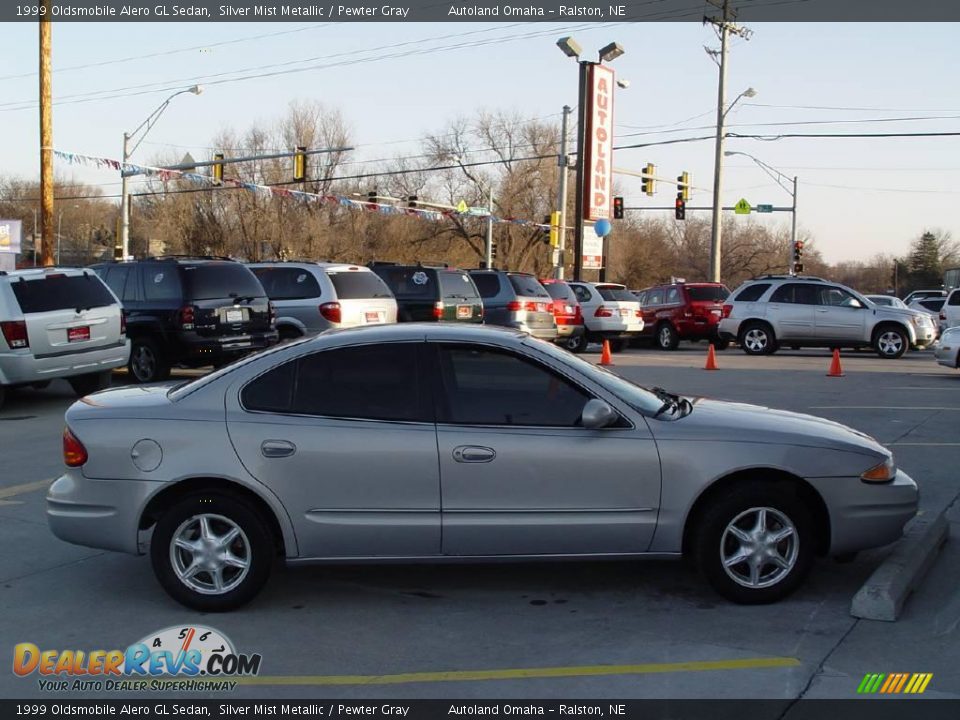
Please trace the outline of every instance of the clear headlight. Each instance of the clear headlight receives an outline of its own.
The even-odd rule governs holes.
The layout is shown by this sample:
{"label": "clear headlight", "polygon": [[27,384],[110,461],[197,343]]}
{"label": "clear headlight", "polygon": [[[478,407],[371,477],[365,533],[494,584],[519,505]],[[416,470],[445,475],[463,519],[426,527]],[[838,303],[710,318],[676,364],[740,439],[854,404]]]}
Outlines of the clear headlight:
{"label": "clear headlight", "polygon": [[919,316],[914,316],[913,320],[914,324],[920,327],[925,326],[932,325],[931,319],[926,315],[917,315]]}
{"label": "clear headlight", "polygon": [[890,482],[895,478],[897,470],[896,464],[892,455],[883,462],[874,466],[867,470],[861,475],[861,479],[866,482],[879,483]]}

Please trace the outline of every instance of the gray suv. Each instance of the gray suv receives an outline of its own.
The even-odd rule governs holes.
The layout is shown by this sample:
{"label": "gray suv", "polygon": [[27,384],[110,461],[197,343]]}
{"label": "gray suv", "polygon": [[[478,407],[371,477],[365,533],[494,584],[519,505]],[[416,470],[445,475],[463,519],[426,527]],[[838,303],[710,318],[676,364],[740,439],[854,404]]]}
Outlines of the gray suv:
{"label": "gray suv", "polygon": [[518,329],[540,339],[555,341],[558,334],[553,308],[553,299],[536,277],[527,273],[480,269],[469,271],[483,302],[485,323]]}
{"label": "gray suv", "polygon": [[91,269],[40,268],[8,272],[0,271],[0,406],[3,402],[6,388],[20,386],[46,387],[53,378],[66,378],[78,395],[85,395],[109,386],[111,370],[127,364],[131,346],[126,336],[124,316],[118,299]]}
{"label": "gray suv", "polygon": [[772,354],[783,344],[796,348],[807,346],[836,348],[845,347],[872,347],[881,358],[898,358],[910,347],[925,347],[934,343],[937,331],[932,321],[913,311],[876,305],[848,287],[817,278],[769,275],[746,282],[732,294],[723,307],[719,329],[720,337],[737,341],[748,355]]}

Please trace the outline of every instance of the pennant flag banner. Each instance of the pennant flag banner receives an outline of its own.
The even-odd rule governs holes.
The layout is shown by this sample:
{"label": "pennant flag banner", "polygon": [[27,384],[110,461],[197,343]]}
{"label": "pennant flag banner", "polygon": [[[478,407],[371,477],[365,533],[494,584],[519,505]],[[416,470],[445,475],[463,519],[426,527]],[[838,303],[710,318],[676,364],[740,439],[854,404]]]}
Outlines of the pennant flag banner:
{"label": "pennant flag banner", "polygon": [[230,187],[243,189],[257,194],[289,198],[305,202],[316,202],[337,205],[355,210],[377,211],[383,214],[403,214],[437,222],[454,217],[479,217],[490,218],[495,223],[501,223],[549,229],[550,225],[523,219],[492,216],[489,212],[478,213],[472,208],[443,210],[401,207],[386,203],[379,203],[336,195],[322,195],[279,187],[260,185],[224,177],[219,185],[209,176],[183,171],[120,162],[113,159],[92,156],[76,153],[54,150],[54,157],[69,164],[121,172],[122,176],[141,176],[154,177],[165,183],[173,179],[181,179],[209,187]]}

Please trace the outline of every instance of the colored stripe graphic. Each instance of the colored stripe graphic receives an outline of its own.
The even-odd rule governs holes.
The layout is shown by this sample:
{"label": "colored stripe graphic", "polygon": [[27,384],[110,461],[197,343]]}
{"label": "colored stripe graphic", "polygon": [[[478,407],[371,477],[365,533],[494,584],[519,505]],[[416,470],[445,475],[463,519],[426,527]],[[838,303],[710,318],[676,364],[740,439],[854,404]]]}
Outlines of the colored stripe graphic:
{"label": "colored stripe graphic", "polygon": [[867,673],[863,678],[857,689],[857,694],[872,694],[876,693],[885,694],[923,694],[933,677],[933,673]]}

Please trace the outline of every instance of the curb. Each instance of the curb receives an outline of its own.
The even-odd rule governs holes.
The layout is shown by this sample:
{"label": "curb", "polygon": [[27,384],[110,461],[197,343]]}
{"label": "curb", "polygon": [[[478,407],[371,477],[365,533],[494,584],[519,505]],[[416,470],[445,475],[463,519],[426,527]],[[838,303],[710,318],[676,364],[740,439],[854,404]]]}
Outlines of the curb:
{"label": "curb", "polygon": [[891,622],[896,621],[908,597],[918,586],[934,562],[950,534],[945,510],[935,514],[920,514],[910,522],[900,542],[894,551],[874,572],[853,598],[850,610],[852,616],[865,619]]}

